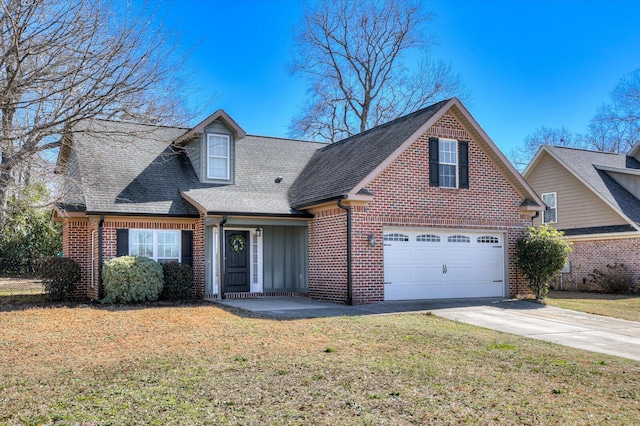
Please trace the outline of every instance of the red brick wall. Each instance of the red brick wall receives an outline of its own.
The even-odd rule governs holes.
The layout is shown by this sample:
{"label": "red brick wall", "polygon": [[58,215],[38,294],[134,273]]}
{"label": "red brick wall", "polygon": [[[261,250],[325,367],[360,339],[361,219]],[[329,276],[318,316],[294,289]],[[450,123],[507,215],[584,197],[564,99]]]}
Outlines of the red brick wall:
{"label": "red brick wall", "polygon": [[88,230],[89,224],[87,218],[64,218],[62,222],[62,234],[63,256],[74,260],[80,264],[81,268],[81,279],[77,286],[75,296],[82,299],[87,298],[88,291],[90,287],[90,243]]}
{"label": "red brick wall", "polygon": [[346,213],[344,209],[335,208],[317,213],[309,226],[309,297],[339,302],[345,302],[347,298],[346,226]]}
{"label": "red brick wall", "polygon": [[[527,225],[531,223],[530,218],[520,214],[519,206],[523,199],[510,184],[453,116],[446,114],[392,163],[365,188],[374,195],[374,200],[365,206],[354,207],[352,244],[353,266],[353,303],[366,303],[380,301],[384,299],[383,236],[383,226],[396,226],[480,229],[507,232],[508,238],[510,294],[525,293],[529,291],[525,280],[520,277],[513,265],[516,240]],[[346,240],[344,234],[346,227],[346,215],[343,210],[339,210],[316,215],[310,229],[310,296],[336,300],[333,294],[329,298],[319,289],[328,284],[343,289],[346,295],[346,276],[336,274],[335,267],[346,264]],[[428,138],[431,136],[469,141],[469,189],[449,189],[429,186]],[[368,234],[373,234],[377,242],[374,247],[369,246]],[[327,283],[327,277],[332,277],[332,281]],[[342,279],[341,287],[336,279]],[[326,245],[334,241],[332,246]]]}
{"label": "red brick wall", "polygon": [[563,284],[564,288],[573,289],[580,288],[583,284],[583,280],[588,280],[588,274],[595,269],[606,269],[606,264],[622,263],[630,269],[634,275],[634,284],[637,285],[640,274],[640,238],[626,238],[624,239],[617,239],[586,241],[574,241],[572,246],[573,250],[569,257],[572,264],[572,271],[568,274],[563,274]]}
{"label": "red brick wall", "polygon": [[[100,266],[98,262],[98,217],[92,217],[87,219],[74,219],[64,218],[63,223],[63,252],[66,257],[70,257],[79,262],[82,268],[82,276],[77,295],[82,298],[98,299],[98,279]],[[175,230],[194,230],[193,238],[194,296],[200,298],[204,297],[204,221],[202,217],[196,221],[183,222],[159,219],[155,220],[111,218],[107,217],[104,222],[102,234],[103,264],[116,256],[117,251],[116,240],[116,229],[152,229]],[[94,262],[94,287],[91,287],[91,231],[95,231]]]}

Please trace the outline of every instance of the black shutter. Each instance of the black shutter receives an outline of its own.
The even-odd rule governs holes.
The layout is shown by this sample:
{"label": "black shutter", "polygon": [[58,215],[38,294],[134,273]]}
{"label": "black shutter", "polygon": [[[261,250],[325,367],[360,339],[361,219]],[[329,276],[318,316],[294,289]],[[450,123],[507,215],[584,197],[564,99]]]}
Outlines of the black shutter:
{"label": "black shutter", "polygon": [[129,229],[116,229],[116,247],[117,245],[116,256],[118,257],[123,256],[127,256],[129,253],[129,244],[128,240],[129,234]]}
{"label": "black shutter", "polygon": [[181,235],[181,252],[182,257],[181,259],[181,263],[186,264],[193,266],[193,231],[182,230]]}
{"label": "black shutter", "polygon": [[459,188],[469,188],[469,171],[468,148],[469,142],[465,141],[460,141],[458,149],[459,151]]}
{"label": "black shutter", "polygon": [[430,137],[429,140],[429,177],[431,186],[439,186],[439,143],[438,138]]}

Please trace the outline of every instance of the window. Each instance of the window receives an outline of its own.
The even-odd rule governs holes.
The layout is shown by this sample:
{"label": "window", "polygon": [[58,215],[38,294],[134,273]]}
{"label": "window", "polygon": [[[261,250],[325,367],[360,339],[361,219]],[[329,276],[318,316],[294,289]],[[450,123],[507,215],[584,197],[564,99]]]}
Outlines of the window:
{"label": "window", "polygon": [[491,236],[481,236],[477,238],[477,243],[484,244],[497,244],[499,243],[499,239],[497,237]]}
{"label": "window", "polygon": [[207,155],[208,159],[207,170],[207,177],[211,179],[222,179],[227,180],[230,178],[229,171],[229,149],[230,143],[229,136],[217,134],[207,134]]}
{"label": "window", "polygon": [[448,243],[470,243],[470,237],[462,235],[452,235],[447,238]]}
{"label": "window", "polygon": [[554,191],[553,193],[548,193],[542,194],[542,200],[547,207],[547,208],[543,213],[543,223],[557,223],[557,195]]}
{"label": "window", "polygon": [[398,233],[393,233],[389,234],[385,234],[383,238],[384,241],[400,241],[405,242],[409,241],[409,237],[407,235]]}
{"label": "window", "polygon": [[441,187],[452,188],[457,188],[457,140],[441,139],[439,140],[438,161],[439,184]]}
{"label": "window", "polygon": [[129,230],[129,254],[132,256],[141,256],[148,257],[160,263],[167,263],[173,261],[180,261],[180,231],[150,230]]}
{"label": "window", "polygon": [[418,242],[430,242],[439,243],[441,240],[439,236],[431,234],[424,234],[416,236],[416,240]]}

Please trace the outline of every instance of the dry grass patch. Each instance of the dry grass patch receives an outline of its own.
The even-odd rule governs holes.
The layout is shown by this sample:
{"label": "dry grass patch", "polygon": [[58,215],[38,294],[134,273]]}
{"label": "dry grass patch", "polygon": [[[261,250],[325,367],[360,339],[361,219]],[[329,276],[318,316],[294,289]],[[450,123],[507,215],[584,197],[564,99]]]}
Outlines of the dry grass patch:
{"label": "dry grass patch", "polygon": [[175,306],[159,305],[131,308],[55,307],[0,311],[0,424],[428,424],[432,423],[507,424],[633,424],[640,416],[640,363],[480,329],[423,314],[349,317],[281,321],[209,305]]}
{"label": "dry grass patch", "polygon": [[624,295],[606,294],[583,292],[557,291],[550,291],[545,302],[549,305],[589,313],[601,315],[633,321],[640,321],[640,295]]}
{"label": "dry grass patch", "polygon": [[43,294],[45,290],[42,280],[35,278],[22,278],[6,276],[0,276],[0,297],[4,296],[25,295],[34,295]]}

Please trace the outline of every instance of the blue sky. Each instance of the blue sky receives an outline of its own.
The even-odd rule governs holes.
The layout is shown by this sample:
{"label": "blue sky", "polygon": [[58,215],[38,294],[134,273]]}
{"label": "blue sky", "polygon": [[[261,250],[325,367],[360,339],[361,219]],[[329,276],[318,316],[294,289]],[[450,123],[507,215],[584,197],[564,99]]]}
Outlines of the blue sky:
{"label": "blue sky", "polygon": [[[439,40],[432,52],[434,57],[451,63],[454,70],[460,74],[471,93],[467,108],[493,140],[506,154],[539,126],[562,127],[578,132],[583,131],[599,105],[608,100],[609,93],[622,76],[640,67],[640,1],[628,0],[536,1],[437,0],[425,2],[427,9],[435,12],[435,19],[426,29]],[[202,118],[219,108],[223,108],[250,134],[286,137],[289,123],[305,100],[305,81],[288,74],[286,66],[290,59],[292,28],[301,17],[300,3],[295,0],[174,0],[167,4],[165,23],[177,31],[182,49],[191,52],[188,65],[191,71],[192,103],[199,105],[210,98],[215,99],[198,118]]]}

